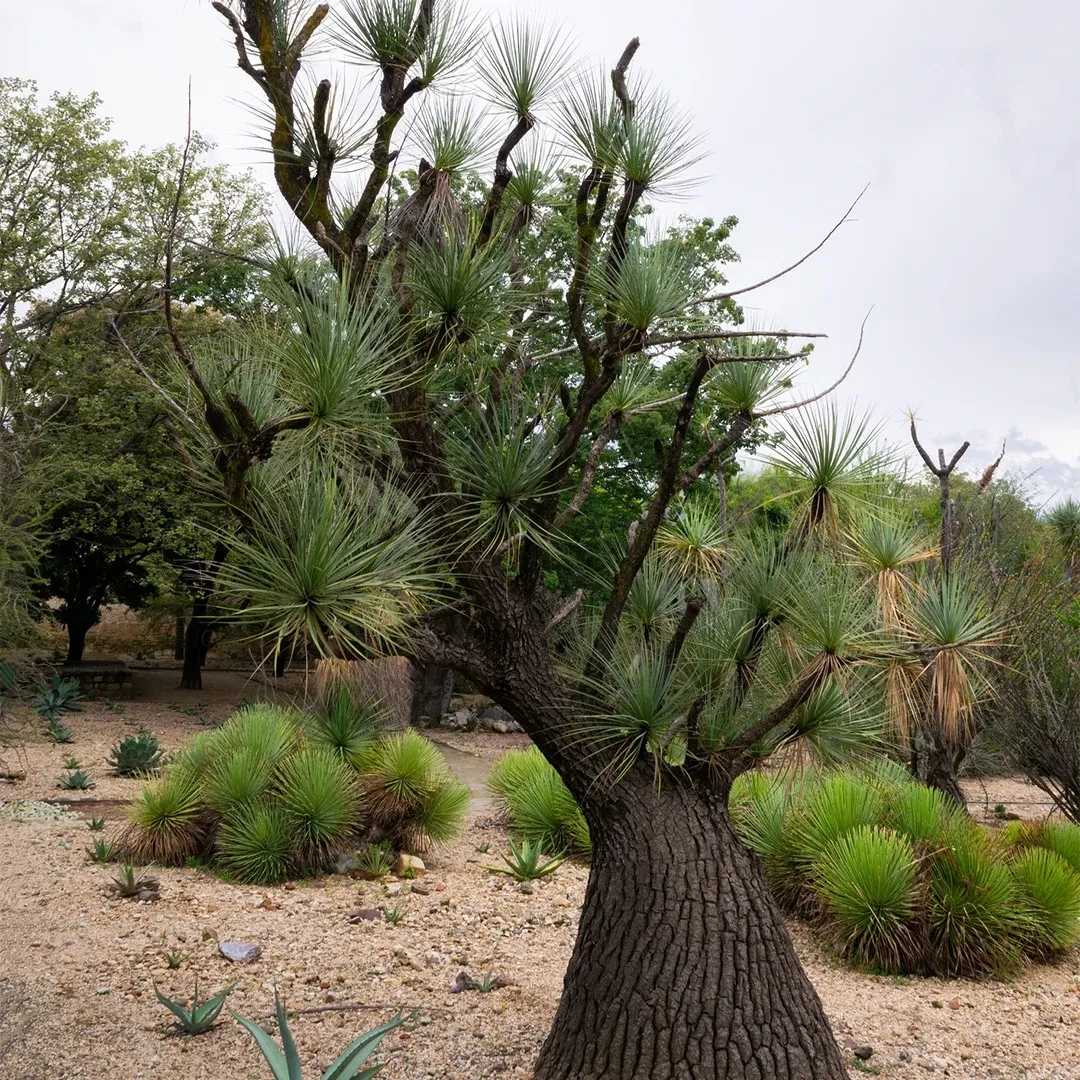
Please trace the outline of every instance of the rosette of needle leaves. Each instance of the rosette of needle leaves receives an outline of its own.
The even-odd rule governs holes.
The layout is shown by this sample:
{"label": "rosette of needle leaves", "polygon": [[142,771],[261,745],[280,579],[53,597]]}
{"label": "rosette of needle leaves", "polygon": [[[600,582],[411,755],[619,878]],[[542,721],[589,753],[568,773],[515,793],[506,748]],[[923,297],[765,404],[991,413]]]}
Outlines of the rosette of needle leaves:
{"label": "rosette of needle leaves", "polygon": [[796,862],[807,870],[834,841],[862,827],[877,825],[882,817],[885,801],[881,790],[863,774],[850,770],[822,773],[820,778],[807,785],[791,822],[797,851]]}
{"label": "rosette of needle leaves", "polygon": [[292,823],[284,810],[276,803],[255,802],[242,805],[222,821],[217,834],[217,850],[221,865],[230,875],[241,881],[263,884],[273,883],[288,878],[294,871]]}
{"label": "rosette of needle leaves", "polygon": [[935,718],[938,737],[955,746],[964,744],[972,733],[973,706],[984,688],[984,671],[992,661],[992,651],[1001,643],[1004,630],[1001,620],[991,611],[975,586],[962,572],[955,571],[947,577],[921,581],[912,599],[907,628],[908,640],[931,658],[925,664],[924,680],[929,705],[928,714]]}
{"label": "rosette of needle leaves", "polygon": [[1080,873],[1080,826],[1069,822],[1052,821],[1045,824],[1037,841],[1038,845],[1054,852],[1066,861],[1075,872]]}
{"label": "rosette of needle leaves", "polygon": [[450,840],[460,832],[469,801],[469,790],[455,780],[438,750],[418,732],[410,731],[382,738],[371,749],[362,765],[360,778],[363,794],[363,807],[368,824],[393,840],[397,847],[413,851]]}
{"label": "rosette of needle leaves", "polygon": [[918,954],[920,944],[912,925],[916,912],[916,856],[910,842],[890,831],[868,825],[862,825],[830,840],[820,851],[813,870],[814,887],[826,911],[837,927],[845,954],[861,965],[877,971],[893,972],[910,970],[910,957]]}
{"label": "rosette of needle leaves", "polygon": [[899,511],[882,513],[869,512],[859,517],[848,534],[854,562],[873,584],[881,621],[887,629],[898,629],[905,618],[912,584],[910,572],[913,567],[934,555],[933,549],[912,523],[902,520]]}
{"label": "rosette of needle leaves", "polygon": [[647,642],[655,638],[671,636],[682,614],[685,597],[685,583],[675,568],[654,550],[647,557],[632,585],[624,609],[623,624],[632,637]]}
{"label": "rosette of needle leaves", "polygon": [[312,740],[327,747],[355,770],[360,767],[377,739],[386,721],[383,712],[372,702],[344,683],[339,683],[330,688],[323,696],[308,729]]}
{"label": "rosette of needle leaves", "polygon": [[487,416],[474,413],[464,416],[447,440],[447,452],[454,464],[454,473],[461,481],[460,507],[468,532],[467,544],[486,552],[503,552],[512,557],[522,541],[528,539],[549,553],[553,553],[553,535],[548,527],[533,516],[534,504],[552,491],[547,478],[552,451],[547,425],[534,426],[535,417],[524,418],[510,414],[506,409],[494,408]]}
{"label": "rosette of needle leaves", "polygon": [[389,484],[381,489],[365,478],[340,477],[327,466],[300,464],[260,498],[245,537],[231,539],[235,558],[221,568],[220,579],[224,591],[237,598],[233,618],[271,632],[279,644],[287,639],[310,642],[317,654],[332,654],[345,649],[365,655],[373,645],[396,643],[428,601],[438,579],[430,561],[430,543],[426,541],[426,521],[407,500]]}
{"label": "rosette of needle leaves", "polygon": [[894,456],[880,446],[881,423],[873,423],[868,413],[857,414],[852,407],[842,413],[834,401],[786,413],[782,436],[770,454],[770,461],[786,479],[785,490],[778,498],[790,498],[798,505],[791,526],[800,537],[819,536],[831,542],[838,540],[843,523],[867,507],[872,496],[880,488],[882,475]]}
{"label": "rosette of needle leaves", "polygon": [[503,245],[477,245],[477,224],[471,221],[463,230],[448,232],[442,244],[410,245],[405,283],[417,300],[414,315],[432,332],[435,351],[442,351],[454,346],[461,347],[492,334],[504,325],[515,302],[515,294],[507,279],[507,258]]}
{"label": "rosette of needle leaves", "polygon": [[1024,946],[1029,955],[1040,956],[1070,948],[1080,940],[1080,875],[1056,852],[1039,847],[1033,847],[1022,852],[1009,866],[1018,894],[1019,907],[1027,918]]}
{"label": "rosette of needle leaves", "polygon": [[165,775],[148,781],[128,810],[129,823],[119,839],[117,845],[127,857],[141,864],[180,865],[189,857],[199,854],[206,845],[209,833],[208,823],[197,778],[189,772],[169,768]]}
{"label": "rosette of needle leaves", "polygon": [[[927,820],[908,821],[926,837],[922,846],[929,864],[930,890],[925,916],[928,924],[928,969],[947,976],[1005,974],[1016,965],[1029,926],[1026,914],[1018,904],[1019,895],[1014,876],[981,835],[978,825],[943,807],[937,842]],[[930,791],[913,783],[910,791]]]}
{"label": "rosette of needle leaves", "polygon": [[588,825],[574,798],[555,770],[534,745],[523,751],[510,751],[495,762],[488,780],[489,789],[504,809],[511,828],[546,851],[590,856],[591,846]]}
{"label": "rosette of needle leaves", "polygon": [[202,781],[203,796],[210,809],[225,815],[240,806],[261,799],[269,790],[275,770],[299,744],[301,734],[298,722],[291,713],[269,706],[251,706],[237,713],[210,737],[206,752],[209,760]]}
{"label": "rosette of needle leaves", "polygon": [[606,263],[596,279],[595,288],[601,292],[618,320],[627,326],[643,334],[665,321],[684,314],[692,291],[688,254],[681,242],[671,239],[661,239],[651,242],[635,239],[628,244],[622,257]]}
{"label": "rosette of needle leaves", "polygon": [[654,544],[654,550],[683,580],[696,581],[717,580],[722,573],[727,549],[725,529],[720,522],[716,507],[703,498],[683,502],[660,526]]}
{"label": "rosette of needle leaves", "polygon": [[[793,377],[799,365],[792,362],[771,359],[790,353],[788,343],[778,338],[762,337],[744,337],[718,342],[716,347],[724,359],[714,369],[707,383],[708,399],[732,412],[752,414],[778,401],[791,386]],[[747,329],[758,329],[751,324]]]}
{"label": "rosette of needle leaves", "polygon": [[322,746],[307,746],[283,761],[278,769],[274,784],[274,800],[287,818],[296,864],[303,869],[317,869],[341,846],[354,830],[358,822],[358,793],[355,773],[332,749]]}

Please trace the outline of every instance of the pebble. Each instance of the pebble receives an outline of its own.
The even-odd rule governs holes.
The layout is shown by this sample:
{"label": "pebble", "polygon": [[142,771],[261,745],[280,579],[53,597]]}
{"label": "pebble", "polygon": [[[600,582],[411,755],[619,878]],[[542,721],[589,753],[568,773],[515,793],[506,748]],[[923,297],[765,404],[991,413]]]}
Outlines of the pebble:
{"label": "pebble", "polygon": [[519,886],[519,890],[522,894],[529,895],[533,895],[535,892],[535,886],[530,882],[526,881],[521,883]]}
{"label": "pebble", "polygon": [[219,953],[232,962],[243,964],[251,963],[259,959],[262,954],[262,948],[258,944],[226,941],[218,944]]}
{"label": "pebble", "polygon": [[[16,821],[30,822],[35,821],[58,821],[81,820],[81,815],[51,803],[35,800],[18,800],[10,802],[0,801],[0,816],[6,817]],[[39,838],[34,838],[35,842],[40,842]]]}

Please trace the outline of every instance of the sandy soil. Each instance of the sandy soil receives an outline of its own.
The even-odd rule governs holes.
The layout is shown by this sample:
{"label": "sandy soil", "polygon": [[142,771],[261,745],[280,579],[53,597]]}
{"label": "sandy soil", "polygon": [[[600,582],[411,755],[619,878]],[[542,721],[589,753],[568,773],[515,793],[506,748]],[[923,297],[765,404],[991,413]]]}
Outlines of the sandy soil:
{"label": "sandy soil", "polygon": [[[405,1006],[420,1009],[416,1022],[383,1042],[386,1080],[531,1076],[531,1065],[557,1004],[586,880],[586,868],[568,863],[528,895],[483,867],[505,849],[505,835],[480,803],[464,839],[429,859],[425,877],[413,882],[358,883],[339,876],[268,890],[232,885],[197,870],[160,870],[161,899],[153,904],[108,899],[104,887],[112,871],[87,864],[83,850],[93,837],[82,821],[16,822],[0,817],[0,840],[6,864],[0,884],[0,1067],[8,1080],[107,1080],[167,1077],[242,1080],[267,1075],[250,1039],[230,1017],[194,1040],[172,1036],[170,1015],[154,1000],[153,983],[175,998],[189,995],[196,975],[205,995],[235,979],[231,1007],[266,1024],[277,985],[293,1009],[336,1009],[298,1015],[292,1025],[308,1075],[317,1075],[355,1034]],[[868,1070],[890,1077],[919,1077],[932,1070],[957,1078],[1080,1079],[1080,955],[1074,952],[1054,966],[1035,966],[1013,982],[872,978],[837,964],[795,924],[795,941],[842,1043],[874,1047]],[[79,809],[107,816],[106,836],[115,835],[138,782],[109,777],[103,761],[115,739],[145,725],[170,749],[229,708],[209,700],[192,716],[189,697],[176,696],[178,703],[132,701],[117,714],[96,703],[70,721],[77,738],[70,748],[32,741],[20,756],[27,780],[0,788],[0,800],[55,798],[64,755],[73,752],[98,781]],[[479,787],[488,761],[523,737],[433,732],[471,787]],[[1031,817],[1042,811],[1041,795],[1016,780],[987,784],[989,813],[998,801]],[[515,984],[487,993],[450,994],[449,987],[462,966],[477,978],[492,971]],[[233,966],[216,952],[219,939],[259,943],[263,957],[248,967]],[[349,922],[349,911],[368,906],[405,909],[403,924]],[[180,970],[168,970],[166,953],[184,954]]]}

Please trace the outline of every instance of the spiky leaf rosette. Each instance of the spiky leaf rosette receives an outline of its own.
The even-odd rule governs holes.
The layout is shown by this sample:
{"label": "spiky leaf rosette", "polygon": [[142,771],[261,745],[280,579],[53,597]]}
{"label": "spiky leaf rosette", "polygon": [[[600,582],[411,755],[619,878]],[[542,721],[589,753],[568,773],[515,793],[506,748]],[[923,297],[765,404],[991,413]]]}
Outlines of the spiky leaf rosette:
{"label": "spiky leaf rosette", "polygon": [[[391,836],[400,844],[411,843],[419,847],[445,839],[460,827],[468,803],[444,793],[449,789],[459,788],[441,755],[433,744],[415,731],[410,730],[378,740],[361,765],[361,782],[364,794],[364,812],[371,825]],[[438,838],[425,831],[425,816],[433,809],[435,820],[428,819],[426,824],[435,826]],[[438,820],[448,812],[448,818]]]}
{"label": "spiky leaf rosette", "polygon": [[558,853],[568,852],[589,856],[591,845],[587,822],[569,790],[553,768],[535,746],[523,751],[510,751],[495,762],[488,780],[488,787],[505,809],[512,829],[547,851]]}
{"label": "spiky leaf rosette", "polygon": [[1026,951],[1041,955],[1070,948],[1080,940],[1080,876],[1061,856],[1050,850],[1035,847],[1022,852],[1009,867],[1018,890],[1021,907],[1030,920],[1025,944]]}
{"label": "spiky leaf rosette", "polygon": [[217,813],[226,815],[242,806],[258,802],[269,790],[276,762],[256,747],[243,747],[232,751],[215,761],[203,782],[203,792],[208,806]]}
{"label": "spiky leaf rosette", "polygon": [[949,976],[1003,974],[1015,965],[1019,956],[1018,944],[1025,926],[1025,918],[1017,906],[1017,888],[1007,866],[995,858],[985,844],[980,843],[975,824],[965,821],[961,832],[958,818],[953,818],[953,844],[937,848],[931,867],[928,911],[930,962],[933,970]]}
{"label": "spiky leaf rosette", "polygon": [[217,848],[222,867],[237,880],[261,884],[268,884],[287,879],[293,871],[293,848],[291,823],[284,811],[276,805],[264,803],[248,803],[235,810],[222,821],[217,838]]}
{"label": "spiky leaf rosette", "polygon": [[1068,863],[1073,870],[1080,874],[1080,826],[1069,822],[1047,821],[1038,841],[1039,845],[1057,854]]}
{"label": "spiky leaf rosette", "polygon": [[907,840],[877,827],[862,826],[831,841],[822,851],[814,867],[814,883],[826,910],[838,924],[846,954],[864,966],[886,972],[907,970],[919,944],[910,924],[915,914],[916,859],[914,851]]}
{"label": "spiky leaf rosette", "polygon": [[319,867],[334,850],[341,845],[358,822],[358,803],[355,776],[339,756],[327,747],[313,746],[304,748],[281,763],[275,781],[275,800],[288,820],[298,865],[312,869]]}
{"label": "spiky leaf rosette", "polygon": [[857,773],[846,771],[823,776],[818,782],[808,784],[793,826],[798,836],[799,859],[804,863],[816,861],[829,844],[855,830],[877,824],[881,817],[884,801],[880,790]]}
{"label": "spiky leaf rosette", "polygon": [[180,865],[187,857],[197,855],[205,844],[207,835],[206,822],[197,781],[187,773],[170,773],[149,782],[135,799],[129,811],[130,823],[117,844],[130,858],[141,864],[157,863],[165,865]]}
{"label": "spiky leaf rosette", "polygon": [[380,710],[362,699],[346,685],[339,684],[328,692],[308,728],[312,740],[329,748],[354,769],[358,768],[377,739],[385,719]]}

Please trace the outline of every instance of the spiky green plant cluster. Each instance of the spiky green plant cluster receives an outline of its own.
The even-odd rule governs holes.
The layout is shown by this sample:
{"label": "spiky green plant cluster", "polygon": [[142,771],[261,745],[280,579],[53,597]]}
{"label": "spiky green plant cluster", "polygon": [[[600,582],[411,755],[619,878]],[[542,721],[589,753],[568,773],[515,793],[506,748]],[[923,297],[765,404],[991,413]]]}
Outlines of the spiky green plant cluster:
{"label": "spiky green plant cluster", "polygon": [[152,772],[159,766],[163,755],[157,739],[150,731],[142,730],[136,735],[122,739],[111,750],[108,761],[116,775],[123,777],[135,777]]}
{"label": "spiky green plant cluster", "polygon": [[449,839],[461,827],[469,792],[452,778],[439,752],[416,733],[385,735],[379,710],[334,694],[312,716],[263,705],[245,707],[216,731],[200,733],[181,748],[162,774],[149,782],[131,807],[129,826],[119,841],[124,851],[140,861],[177,865],[192,857],[207,857],[234,880],[267,883],[321,871],[367,832],[388,841],[381,863],[389,860],[394,845],[414,850]]}
{"label": "spiky green plant cluster", "polygon": [[[194,992],[190,1009],[186,1008],[183,1003],[167,997],[154,985],[156,999],[178,1019],[180,1032],[184,1035],[193,1036],[205,1033],[212,1027],[218,1018],[233,987],[231,983],[215,995],[200,1004],[198,996],[198,980],[196,976]],[[179,966],[170,963],[170,968]]]}
{"label": "spiky green plant cluster", "polygon": [[563,856],[545,859],[542,846],[538,843],[533,843],[526,839],[518,846],[512,839],[509,843],[510,853],[503,855],[505,866],[490,865],[485,868],[490,871],[508,875],[520,882],[529,882],[540,879],[553,873],[565,860]]}
{"label": "spiky green plant cluster", "polygon": [[535,746],[523,751],[509,751],[494,764],[488,780],[489,789],[504,809],[512,829],[526,839],[548,851],[588,856],[592,850],[589,832],[584,816],[566,785]]}
{"label": "spiky green plant cluster", "polygon": [[759,856],[773,892],[784,909],[819,922],[849,960],[878,971],[954,976],[1000,973],[1012,969],[1022,957],[1041,957],[1067,949],[1080,940],[1080,827],[1068,824],[1024,825],[999,831],[979,825],[960,812],[939,793],[912,780],[902,770],[885,761],[869,771],[809,771],[771,774],[747,773],[736,782],[731,796],[732,818],[741,840]]}

